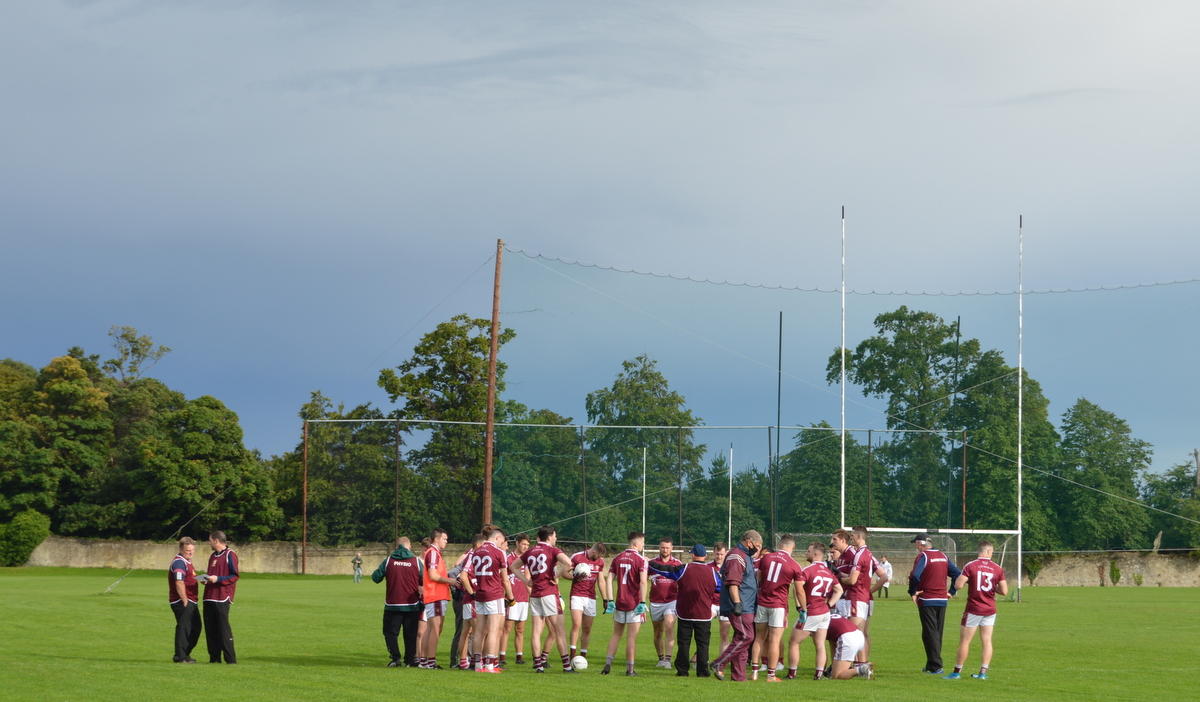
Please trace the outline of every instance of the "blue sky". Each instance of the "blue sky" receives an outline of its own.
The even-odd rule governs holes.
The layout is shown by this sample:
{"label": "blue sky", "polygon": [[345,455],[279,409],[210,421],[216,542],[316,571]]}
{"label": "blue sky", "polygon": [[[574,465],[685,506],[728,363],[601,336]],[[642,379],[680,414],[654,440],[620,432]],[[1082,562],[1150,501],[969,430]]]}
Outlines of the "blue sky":
{"label": "blue sky", "polygon": [[[523,249],[645,270],[806,287],[838,286],[840,207],[848,211],[848,285],[861,290],[1012,290],[1016,284],[1016,221],[1026,216],[1026,286],[1041,289],[1181,279],[1196,276],[1200,47],[1193,40],[1200,9],[1185,3],[723,3],[602,4],[215,2],[187,5],[134,2],[8,3],[0,12],[0,209],[3,354],[40,366],[76,343],[103,354],[111,324],[132,325],[175,349],[154,374],[190,396],[212,393],[240,413],[249,446],[278,454],[297,440],[297,408],[315,388],[348,403],[387,401],[373,384],[379,368],[400,362],[422,332],[455,313],[489,314],[491,280],[486,261],[499,237]],[[505,322],[520,334],[506,352],[513,398],[581,418],[584,394],[611,381],[622,358],[650,352],[708,423],[765,424],[774,419],[774,373],[744,357],[774,363],[778,311],[786,311],[785,360],[791,378],[785,386],[785,421],[836,420],[837,400],[822,383],[824,360],[838,341],[836,296],[722,288],[549,265],[571,279],[510,252],[505,274]],[[1200,283],[1144,290],[1027,298],[1027,364],[1060,413],[1081,394],[1130,420],[1136,435],[1155,443],[1158,468],[1182,461],[1196,444],[1194,355]],[[871,316],[901,303],[964,318],[965,331],[1016,359],[1014,298],[850,297],[850,341],[868,332]],[[851,424],[877,421],[877,411],[853,405]]]}

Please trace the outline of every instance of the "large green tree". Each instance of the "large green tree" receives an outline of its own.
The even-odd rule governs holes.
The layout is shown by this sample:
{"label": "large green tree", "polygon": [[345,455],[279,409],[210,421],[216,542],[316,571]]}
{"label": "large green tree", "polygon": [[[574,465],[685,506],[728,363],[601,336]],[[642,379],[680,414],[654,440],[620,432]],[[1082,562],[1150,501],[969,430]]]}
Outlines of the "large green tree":
{"label": "large green tree", "polygon": [[[613,385],[588,393],[585,404],[589,423],[600,425],[587,432],[589,507],[621,503],[641,497],[644,459],[647,497],[647,528],[657,538],[669,535],[682,538],[678,531],[680,486],[703,477],[702,461],[706,448],[695,443],[693,427],[703,424],[686,406],[685,397],[673,390],[653,359],[646,354],[623,362]],[[636,519],[629,522],[630,528],[640,527],[640,503]],[[631,427],[670,427],[666,429],[620,428]]]}
{"label": "large green tree", "polygon": [[[1161,533],[1160,547],[1165,549],[1200,548],[1200,525],[1194,522],[1200,520],[1200,497],[1197,493],[1197,466],[1191,461],[1174,466],[1161,474],[1146,473],[1142,491],[1143,500],[1157,509],[1170,513],[1151,512],[1151,533],[1156,536]],[[1173,515],[1179,515],[1187,519],[1181,519]]]}
{"label": "large green tree", "polygon": [[[779,529],[797,533],[827,533],[840,526],[841,453],[839,432],[829,431],[830,425],[825,421],[802,431],[797,436],[795,447],[782,457],[780,470]],[[853,434],[847,434],[846,446],[846,518],[848,525],[863,524],[870,526],[890,525],[885,514],[881,512],[881,487],[886,483],[888,466],[877,456],[873,455],[869,472],[867,447],[859,443]],[[868,474],[871,480],[870,500],[872,509],[868,510]]]}
{"label": "large green tree", "polygon": [[1149,443],[1133,437],[1127,421],[1081,397],[1063,416],[1060,464],[1054,473],[1081,485],[1062,482],[1052,490],[1051,497],[1057,519],[1057,528],[1069,548],[1084,550],[1145,547],[1149,545],[1150,519],[1144,507],[1081,486],[1085,486],[1133,500],[1140,498],[1138,479],[1148,467],[1152,452]]}
{"label": "large green tree", "polygon": [[[490,344],[490,320],[474,319],[464,314],[442,323],[420,340],[411,357],[396,368],[382,370],[377,383],[399,407],[391,416],[398,418],[468,422],[485,422]],[[433,425],[426,442],[408,453],[409,464],[428,481],[426,500],[429,513],[442,515],[445,522],[441,526],[455,539],[467,540],[481,524],[484,452],[484,430],[479,425]],[[503,392],[505,364],[497,363],[496,394]],[[515,337],[513,330],[504,329],[497,340],[501,346]],[[409,433],[415,429],[410,423],[404,427]]]}

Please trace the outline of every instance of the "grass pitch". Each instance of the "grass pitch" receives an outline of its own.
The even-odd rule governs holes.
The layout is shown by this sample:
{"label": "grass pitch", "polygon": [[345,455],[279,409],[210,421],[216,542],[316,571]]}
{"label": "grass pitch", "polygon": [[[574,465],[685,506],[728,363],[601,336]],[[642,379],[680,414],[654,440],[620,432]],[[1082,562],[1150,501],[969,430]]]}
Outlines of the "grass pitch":
{"label": "grass pitch", "polygon": [[[174,621],[166,600],[165,574],[140,571],[129,576],[112,594],[99,594],[124,573],[96,569],[0,568],[0,698],[7,700],[177,700],[191,696],[245,700],[424,699],[428,700],[631,699],[831,699],[846,695],[865,700],[1008,700],[1182,699],[1200,697],[1200,590],[1188,588],[1026,588],[1024,604],[1001,602],[990,681],[945,681],[919,672],[924,661],[915,607],[903,596],[879,601],[871,627],[877,680],[720,683],[712,679],[676,679],[672,671],[652,668],[656,660],[648,623],[639,636],[638,678],[599,676],[612,618],[599,616],[590,647],[591,669],[573,677],[554,671],[535,677],[528,666],[512,666],[500,677],[445,670],[389,669],[381,632],[383,588],[367,580],[356,586],[349,577],[244,575],[231,614],[240,665],[178,665],[171,662]],[[953,662],[963,601],[957,600],[948,611],[944,653],[948,665]],[[801,674],[811,669],[813,647],[807,641],[802,649]],[[965,672],[977,671],[980,644],[977,639]],[[442,637],[441,664],[447,663],[450,631]],[[203,637],[194,656],[206,661]]]}

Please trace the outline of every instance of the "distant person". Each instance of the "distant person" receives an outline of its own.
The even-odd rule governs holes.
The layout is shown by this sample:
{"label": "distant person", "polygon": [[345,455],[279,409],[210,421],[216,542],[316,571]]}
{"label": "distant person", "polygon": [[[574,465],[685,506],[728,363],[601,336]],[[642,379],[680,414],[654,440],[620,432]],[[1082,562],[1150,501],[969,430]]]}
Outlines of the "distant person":
{"label": "distant person", "polygon": [[179,542],[179,551],[170,564],[168,572],[169,580],[169,602],[176,620],[174,652],[174,662],[191,664],[197,661],[189,655],[198,643],[202,628],[200,609],[198,602],[198,585],[192,559],[195,549],[194,540],[190,537],[183,537]]}
{"label": "distant person", "polygon": [[236,584],[239,578],[238,561],[236,554],[228,548],[226,536],[223,531],[214,531],[209,536],[209,545],[213,552],[210,556],[207,568],[204,602],[203,620],[210,663],[220,663],[223,655],[225,664],[237,664],[234,642],[229,620],[229,612],[234,599]]}
{"label": "distant person", "polygon": [[360,583],[362,576],[362,568],[363,560],[360,552],[357,552],[356,555],[351,562],[353,570],[353,579],[354,583]]}
{"label": "distant person", "polygon": [[923,672],[930,674],[942,674],[943,668],[941,652],[945,617],[949,597],[955,595],[956,587],[952,584],[948,587],[948,578],[952,583],[960,574],[959,569],[946,555],[934,548],[927,533],[919,533],[912,540],[918,553],[909,577],[909,594],[917,606],[922,629],[922,639],[927,659]]}
{"label": "distant person", "polygon": [[696,659],[697,677],[710,677],[708,656],[711,636],[711,622],[715,614],[711,603],[713,593],[720,591],[720,581],[716,570],[705,562],[707,551],[703,545],[696,544],[691,551],[692,557],[690,564],[666,565],[651,560],[648,567],[659,576],[669,578],[677,582],[678,588],[676,604],[678,631],[678,646],[675,664],[676,676],[686,678],[689,674],[689,661],[692,638],[696,643]]}
{"label": "distant person", "polygon": [[[376,569],[371,576],[374,583],[386,582],[383,622],[383,634],[390,657],[387,667],[416,667],[417,638],[419,621],[424,607],[422,600],[423,576],[423,566],[420,559],[410,550],[412,542],[406,537],[400,537],[397,541],[397,548]],[[403,658],[398,645],[398,638],[403,628],[404,645]]]}
{"label": "distant person", "polygon": [[883,569],[886,574],[888,579],[882,583],[882,591],[885,599],[889,598],[890,583],[894,577],[894,570],[892,564],[886,555],[881,555],[879,560]]}
{"label": "distant person", "polygon": [[970,677],[986,681],[988,668],[993,654],[992,638],[996,615],[995,596],[997,592],[1003,596],[1008,594],[1008,588],[1003,569],[991,561],[994,549],[992,542],[984,540],[979,543],[977,559],[967,564],[955,581],[955,588],[968,587],[967,601],[961,625],[959,644],[954,672],[943,678],[948,679],[959,679],[969,653],[970,646],[976,630],[980,631],[982,643],[982,656],[980,672]]}

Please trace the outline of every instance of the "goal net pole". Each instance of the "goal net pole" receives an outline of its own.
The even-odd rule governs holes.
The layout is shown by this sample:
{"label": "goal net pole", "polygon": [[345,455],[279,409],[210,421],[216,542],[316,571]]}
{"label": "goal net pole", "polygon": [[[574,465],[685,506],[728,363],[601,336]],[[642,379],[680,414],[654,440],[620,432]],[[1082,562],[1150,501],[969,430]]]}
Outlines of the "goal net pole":
{"label": "goal net pole", "polygon": [[1019,215],[1018,258],[1018,431],[1017,454],[1017,586],[1017,601],[1021,602],[1023,557],[1023,517],[1023,215]]}
{"label": "goal net pole", "polygon": [[841,341],[840,347],[841,361],[840,385],[841,403],[840,460],[840,516],[839,523],[845,524],[846,437],[845,414],[846,379],[846,356],[845,341],[846,333],[845,238],[845,208],[843,204],[842,208],[841,229]]}

